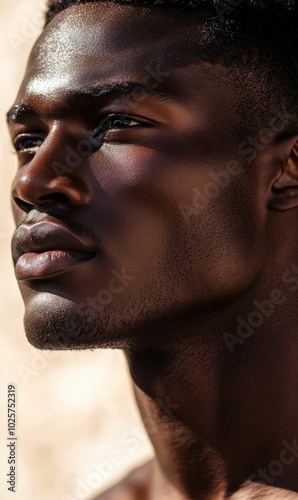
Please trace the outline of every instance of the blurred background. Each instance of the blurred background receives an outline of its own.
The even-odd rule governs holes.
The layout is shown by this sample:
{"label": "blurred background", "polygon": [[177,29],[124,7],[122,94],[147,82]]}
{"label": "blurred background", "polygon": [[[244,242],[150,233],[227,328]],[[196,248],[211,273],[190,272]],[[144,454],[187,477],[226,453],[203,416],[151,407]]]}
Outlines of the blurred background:
{"label": "blurred background", "polygon": [[[13,103],[24,72],[28,55],[42,27],[45,2],[40,0],[0,0],[0,59],[1,63],[0,128],[1,167],[0,172],[0,295],[0,498],[19,500],[81,500],[92,497],[95,493],[103,491],[132,468],[145,462],[153,453],[143,428],[133,397],[125,361],[121,352],[111,350],[88,352],[47,352],[35,350],[27,341],[23,329],[23,306],[14,276],[10,253],[10,241],[13,231],[13,223],[10,211],[10,185],[16,170],[16,161],[6,128],[5,113]],[[8,455],[7,440],[7,384],[14,384],[17,389],[18,409],[17,432],[17,490],[15,494],[7,490]]]}

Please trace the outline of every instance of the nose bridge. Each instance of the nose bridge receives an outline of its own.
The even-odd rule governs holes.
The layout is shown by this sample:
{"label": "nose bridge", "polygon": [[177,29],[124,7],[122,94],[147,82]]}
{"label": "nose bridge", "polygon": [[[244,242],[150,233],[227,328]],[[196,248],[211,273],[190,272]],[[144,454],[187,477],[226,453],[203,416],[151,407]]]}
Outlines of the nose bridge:
{"label": "nose bridge", "polygon": [[80,173],[78,167],[82,166],[84,158],[77,151],[77,145],[80,144],[80,134],[83,135],[79,128],[71,127],[71,124],[64,122],[54,122],[48,135],[45,142],[39,152],[40,155],[44,155],[46,171],[47,175],[52,179],[59,177],[69,177],[75,179],[79,176]]}
{"label": "nose bridge", "polygon": [[12,186],[12,193],[14,201],[18,204],[25,204],[37,206],[56,202],[66,204],[72,207],[77,207],[83,205],[87,202],[90,195],[90,187],[88,181],[87,169],[83,168],[87,161],[87,156],[91,151],[87,150],[82,147],[87,141],[80,140],[78,129],[71,132],[67,124],[59,123],[54,122],[45,140],[29,163],[21,167],[18,171]]}

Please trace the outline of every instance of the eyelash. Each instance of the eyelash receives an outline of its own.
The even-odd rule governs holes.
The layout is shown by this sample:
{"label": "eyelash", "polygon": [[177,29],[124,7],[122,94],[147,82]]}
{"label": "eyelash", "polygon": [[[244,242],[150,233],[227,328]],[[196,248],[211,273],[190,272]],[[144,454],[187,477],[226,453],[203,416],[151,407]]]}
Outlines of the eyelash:
{"label": "eyelash", "polygon": [[[23,151],[32,151],[41,146],[44,140],[42,136],[27,133],[23,133],[16,137],[16,138],[13,143],[16,152],[19,153]],[[33,143],[37,141],[41,144],[28,147],[22,147],[24,142],[29,142]]]}
{"label": "eyelash", "polygon": [[[109,115],[103,119],[101,127],[99,129],[101,128],[111,120],[120,121],[122,120],[127,122],[127,121],[136,123],[138,125],[133,125],[133,127],[139,126],[140,124],[144,124],[148,122],[138,120],[131,116],[123,114],[112,114],[114,115]],[[115,127],[116,129],[123,128],[120,126],[116,126],[112,127],[108,127],[108,130],[114,129]],[[126,128],[133,128],[127,126]]]}
{"label": "eyelash", "polygon": [[[98,138],[100,135],[104,135],[110,130],[120,130],[139,127],[143,125],[149,127],[153,123],[146,120],[140,120],[128,115],[122,114],[111,114],[106,117],[101,121],[101,125],[97,128],[94,135]],[[16,137],[13,143],[15,149],[17,153],[34,151],[42,145],[44,138],[37,134],[36,135],[27,133],[23,133]],[[111,126],[112,120],[120,122],[122,121],[122,126],[119,122],[118,125]],[[32,142],[30,147],[26,147],[26,142]],[[41,143],[37,145],[32,145],[35,141]],[[127,122],[134,123],[134,125],[127,125]]]}

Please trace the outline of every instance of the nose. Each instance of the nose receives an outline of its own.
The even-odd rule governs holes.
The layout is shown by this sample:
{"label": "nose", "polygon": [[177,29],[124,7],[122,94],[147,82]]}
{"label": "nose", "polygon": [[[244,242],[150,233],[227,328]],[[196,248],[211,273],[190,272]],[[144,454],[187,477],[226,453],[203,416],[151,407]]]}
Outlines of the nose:
{"label": "nose", "polygon": [[82,157],[76,151],[76,146],[79,140],[69,140],[61,127],[57,127],[51,131],[32,159],[27,164],[20,167],[14,179],[12,186],[12,199],[17,208],[27,213],[33,208],[40,209],[51,207],[69,209],[73,209],[81,207],[87,204],[90,197],[91,190],[88,180],[87,169],[85,167],[87,160],[86,156]]}

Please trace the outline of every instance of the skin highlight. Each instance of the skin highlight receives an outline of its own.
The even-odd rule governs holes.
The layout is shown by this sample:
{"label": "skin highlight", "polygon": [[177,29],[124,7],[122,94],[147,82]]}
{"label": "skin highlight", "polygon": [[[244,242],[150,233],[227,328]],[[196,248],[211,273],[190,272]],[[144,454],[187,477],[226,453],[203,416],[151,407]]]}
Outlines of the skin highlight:
{"label": "skin highlight", "polygon": [[[71,7],[55,17],[36,43],[9,121],[12,139],[18,149],[19,167],[12,188],[14,218],[18,229],[47,221],[61,221],[91,247],[94,256],[48,278],[18,280],[25,307],[25,327],[28,340],[39,349],[123,348],[127,358],[139,408],[156,452],[156,459],[140,471],[140,476],[130,476],[121,486],[121,498],[184,499],[298,498],[298,460],[284,466],[282,473],[274,477],[268,469],[272,461],[278,460],[286,442],[292,444],[297,438],[297,343],[298,237],[297,230],[298,180],[297,131],[290,117],[296,114],[290,109],[275,121],[268,143],[260,138],[250,165],[239,151],[238,126],[232,101],[236,99],[234,77],[224,66],[207,64],[203,57],[195,63],[190,50],[194,43],[189,33],[200,28],[200,18],[178,12],[149,9],[144,16],[136,7],[102,4],[85,4]],[[240,342],[227,344],[225,333],[236,336],[240,317],[247,323],[257,304],[270,300],[275,311]],[[199,210],[193,196],[207,191],[205,187],[237,163],[238,169]],[[78,144],[87,148],[89,154],[78,155]],[[114,489],[101,498],[120,497]],[[261,477],[259,470],[274,479],[273,483]],[[159,403],[170,401],[172,409]],[[152,52],[152,39],[159,50]],[[184,211],[195,203],[195,211]]]}

